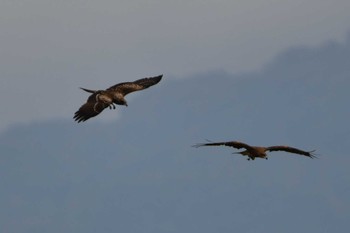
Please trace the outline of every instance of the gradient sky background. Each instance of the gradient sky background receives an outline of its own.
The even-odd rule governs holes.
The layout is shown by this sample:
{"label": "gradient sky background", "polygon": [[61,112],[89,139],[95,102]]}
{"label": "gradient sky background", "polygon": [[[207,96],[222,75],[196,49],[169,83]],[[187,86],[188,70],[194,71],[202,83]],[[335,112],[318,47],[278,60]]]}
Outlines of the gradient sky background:
{"label": "gradient sky background", "polygon": [[[152,233],[201,232],[205,233],[218,232],[348,232],[348,220],[350,216],[350,157],[347,151],[350,144],[349,106],[350,66],[350,1],[301,0],[287,1],[175,1],[55,1],[39,0],[27,1],[1,0],[0,5],[0,101],[1,106],[0,139],[0,232],[58,232],[92,233],[97,232],[147,232]],[[73,114],[86,99],[88,95],[77,88],[81,86],[93,89],[108,87],[122,81],[129,81],[164,73],[164,79],[155,87],[127,96],[129,106],[105,111],[99,116],[81,124],[72,121]],[[192,144],[206,140],[240,140],[256,145],[288,144],[307,150],[316,149],[319,159],[310,159],[276,152],[266,160],[246,161],[242,156],[231,156],[231,148],[191,148]]]}
{"label": "gradient sky background", "polygon": [[[0,103],[4,107],[1,113],[0,130],[19,122],[23,123],[58,117],[71,117],[72,111],[77,106],[76,99],[82,97],[78,87],[105,88],[118,82],[156,75],[163,73],[169,78],[185,78],[192,74],[201,73],[214,70],[223,70],[230,73],[250,72],[258,70],[280,52],[292,46],[318,46],[330,40],[344,41],[349,30],[350,15],[348,11],[350,2],[346,0],[266,0],[234,1],[226,0],[210,1],[206,0],[176,1],[113,1],[109,0],[93,1],[89,0],[55,1],[39,0],[23,1],[1,0],[0,5],[0,68],[1,72]],[[9,98],[17,104],[9,104]]]}

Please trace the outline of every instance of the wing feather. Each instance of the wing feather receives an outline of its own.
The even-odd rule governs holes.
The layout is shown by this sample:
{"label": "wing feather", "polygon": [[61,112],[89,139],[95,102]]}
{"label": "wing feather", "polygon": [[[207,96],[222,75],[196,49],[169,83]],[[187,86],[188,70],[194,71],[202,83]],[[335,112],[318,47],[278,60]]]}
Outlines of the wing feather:
{"label": "wing feather", "polygon": [[232,147],[238,149],[244,148],[247,149],[251,149],[251,146],[248,145],[244,143],[236,141],[230,141],[228,142],[219,142],[207,143],[203,143],[195,144],[194,147],[211,146],[225,146]]}
{"label": "wing feather", "polygon": [[77,112],[75,112],[75,114],[73,118],[79,123],[79,122],[83,122],[89,119],[90,118],[95,116],[102,112],[105,108],[109,106],[109,104],[101,102],[96,101],[96,97],[98,93],[94,93],[88,97],[87,102],[81,106]]}
{"label": "wing feather", "polygon": [[269,151],[283,151],[287,152],[292,153],[303,155],[311,158],[315,158],[317,157],[313,154],[314,150],[312,151],[304,151],[297,148],[286,146],[271,146],[266,148]]}
{"label": "wing feather", "polygon": [[108,88],[107,91],[115,91],[123,95],[124,96],[132,92],[142,90],[159,83],[162,78],[163,75],[159,75],[154,77],[144,78],[137,80],[133,82],[125,82],[117,84]]}

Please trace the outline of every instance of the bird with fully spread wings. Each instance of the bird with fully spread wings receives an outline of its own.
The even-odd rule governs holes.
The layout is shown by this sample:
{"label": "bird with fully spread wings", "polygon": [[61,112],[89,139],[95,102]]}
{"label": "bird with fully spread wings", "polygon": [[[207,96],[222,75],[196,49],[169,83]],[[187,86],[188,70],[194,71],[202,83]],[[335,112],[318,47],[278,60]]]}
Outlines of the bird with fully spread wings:
{"label": "bird with fully spread wings", "polygon": [[236,154],[240,154],[244,156],[248,156],[248,160],[253,160],[256,158],[263,158],[267,159],[267,155],[266,152],[271,151],[283,151],[291,153],[293,153],[305,156],[311,158],[315,158],[317,157],[313,154],[314,150],[312,151],[304,151],[293,147],[285,146],[271,146],[267,147],[255,146],[251,146],[247,144],[241,142],[235,141],[229,141],[227,142],[217,142],[203,143],[194,145],[194,147],[211,146],[225,146],[232,147],[238,149],[244,148],[245,150],[244,151],[236,152]]}
{"label": "bird with fully spread wings", "polygon": [[82,105],[79,109],[75,114],[73,118],[79,123],[87,120],[92,117],[94,117],[101,113],[105,108],[115,109],[116,108],[114,104],[128,106],[126,101],[124,97],[129,93],[142,90],[159,83],[163,75],[159,75],[154,77],[144,78],[137,80],[133,82],[125,82],[114,85],[105,90],[92,90],[81,88],[83,90],[89,93],[92,93],[88,98],[86,103]]}

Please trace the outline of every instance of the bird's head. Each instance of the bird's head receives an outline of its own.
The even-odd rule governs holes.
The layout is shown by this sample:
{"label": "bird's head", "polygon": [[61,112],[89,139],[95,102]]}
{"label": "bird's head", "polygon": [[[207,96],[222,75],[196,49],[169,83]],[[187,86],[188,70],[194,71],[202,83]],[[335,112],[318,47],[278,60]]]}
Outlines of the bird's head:
{"label": "bird's head", "polygon": [[124,98],[120,98],[120,99],[114,101],[114,103],[118,104],[119,105],[128,106],[127,102]]}

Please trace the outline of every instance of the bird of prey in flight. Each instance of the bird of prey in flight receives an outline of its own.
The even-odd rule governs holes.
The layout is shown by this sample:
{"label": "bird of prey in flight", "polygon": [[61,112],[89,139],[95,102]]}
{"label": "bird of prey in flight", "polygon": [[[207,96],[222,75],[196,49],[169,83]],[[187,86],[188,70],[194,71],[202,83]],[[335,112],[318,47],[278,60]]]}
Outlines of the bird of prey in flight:
{"label": "bird of prey in flight", "polygon": [[147,88],[156,84],[161,81],[163,74],[158,76],[140,79],[133,82],[125,82],[114,85],[105,90],[92,90],[81,88],[83,90],[89,93],[92,93],[88,98],[86,103],[82,105],[79,109],[75,114],[73,118],[79,123],[87,120],[92,117],[94,117],[100,113],[106,108],[114,109],[117,107],[113,104],[128,106],[127,101],[123,98],[128,94],[135,91],[139,91]]}
{"label": "bird of prey in flight", "polygon": [[267,147],[253,146],[240,142],[236,141],[230,141],[228,142],[214,142],[198,144],[194,145],[194,147],[211,146],[225,146],[232,147],[238,149],[244,148],[246,150],[242,151],[233,153],[236,154],[240,154],[244,156],[248,156],[248,160],[253,160],[256,158],[263,158],[267,159],[267,155],[266,152],[277,151],[283,151],[291,153],[293,153],[305,156],[311,158],[316,158],[316,156],[311,153],[315,151],[304,151],[293,147],[285,146],[271,146]]}

